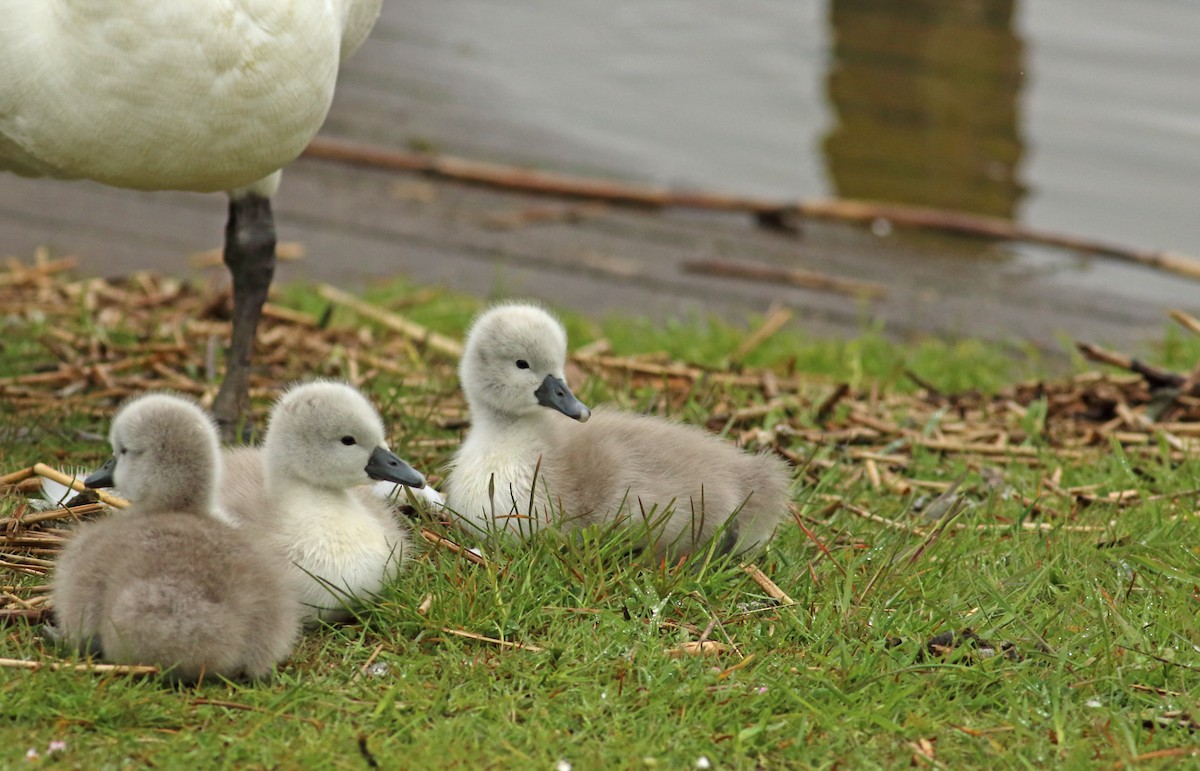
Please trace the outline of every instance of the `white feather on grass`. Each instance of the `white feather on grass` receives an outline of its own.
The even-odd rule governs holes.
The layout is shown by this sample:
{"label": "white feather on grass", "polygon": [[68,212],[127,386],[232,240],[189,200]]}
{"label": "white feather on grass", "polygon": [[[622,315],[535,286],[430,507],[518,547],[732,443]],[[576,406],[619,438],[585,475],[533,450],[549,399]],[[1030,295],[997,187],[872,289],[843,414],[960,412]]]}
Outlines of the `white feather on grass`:
{"label": "white feather on grass", "polygon": [[[34,499],[30,503],[31,507],[37,510],[46,510],[63,507],[69,500],[81,492],[46,477],[41,477],[41,493],[43,500]],[[64,473],[73,478],[82,481],[89,472],[81,467],[67,468]]]}

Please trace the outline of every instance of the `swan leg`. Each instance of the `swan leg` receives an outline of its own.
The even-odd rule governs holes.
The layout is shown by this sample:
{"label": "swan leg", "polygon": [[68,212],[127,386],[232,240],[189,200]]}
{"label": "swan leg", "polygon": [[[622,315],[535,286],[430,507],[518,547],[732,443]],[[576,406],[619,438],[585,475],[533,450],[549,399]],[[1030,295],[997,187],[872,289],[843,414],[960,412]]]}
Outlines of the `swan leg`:
{"label": "swan leg", "polygon": [[231,274],[234,300],[232,337],[227,359],[227,372],[213,406],[213,412],[225,442],[238,440],[239,422],[247,410],[249,401],[248,393],[251,359],[262,310],[275,269],[276,236],[269,198],[251,192],[231,198],[225,234],[224,261]]}

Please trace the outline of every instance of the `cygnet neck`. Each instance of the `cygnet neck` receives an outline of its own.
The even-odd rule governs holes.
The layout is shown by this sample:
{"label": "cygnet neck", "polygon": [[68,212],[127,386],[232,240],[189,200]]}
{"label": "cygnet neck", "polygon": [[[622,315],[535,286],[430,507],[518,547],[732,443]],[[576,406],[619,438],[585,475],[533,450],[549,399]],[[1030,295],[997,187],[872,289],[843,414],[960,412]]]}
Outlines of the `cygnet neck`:
{"label": "cygnet neck", "polygon": [[268,499],[282,512],[299,507],[310,509],[325,508],[330,516],[334,516],[355,502],[350,490],[344,488],[319,484],[308,478],[304,478],[272,471],[268,469],[265,482]]}
{"label": "cygnet neck", "polygon": [[198,485],[195,489],[183,495],[157,496],[151,496],[142,500],[132,502],[134,507],[138,510],[155,511],[168,511],[193,515],[200,517],[209,517],[215,509],[216,502],[210,485]]}
{"label": "cygnet neck", "polygon": [[154,487],[144,486],[145,494],[132,502],[137,509],[149,511],[170,511],[204,517],[211,516],[217,505],[216,491],[221,478],[215,466],[215,459],[206,453],[197,452],[197,460],[189,471],[184,472],[179,469],[158,472],[159,478],[170,479],[164,483],[159,480]]}
{"label": "cygnet neck", "polygon": [[314,469],[312,474],[298,473],[285,462],[278,462],[279,448],[268,443],[265,447],[264,468],[264,483],[268,496],[276,500],[287,499],[292,502],[303,505],[310,499],[318,499],[324,503],[333,502],[343,503],[351,496],[344,485],[322,483],[318,469]]}
{"label": "cygnet neck", "polygon": [[491,407],[478,407],[471,405],[470,416],[472,429],[491,434],[510,435],[516,433],[529,433],[541,436],[547,431],[556,417],[565,418],[546,408],[538,407],[536,411],[517,414],[504,412]]}

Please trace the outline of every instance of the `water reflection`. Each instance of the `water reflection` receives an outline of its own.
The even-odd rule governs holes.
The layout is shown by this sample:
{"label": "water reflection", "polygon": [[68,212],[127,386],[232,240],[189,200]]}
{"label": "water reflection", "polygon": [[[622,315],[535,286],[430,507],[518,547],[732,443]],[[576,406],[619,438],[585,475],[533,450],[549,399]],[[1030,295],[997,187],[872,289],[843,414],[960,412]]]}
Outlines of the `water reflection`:
{"label": "water reflection", "polygon": [[832,56],[827,79],[828,97],[838,120],[822,142],[830,180],[840,196],[926,205],[1012,218],[1025,191],[1019,177],[1023,148],[1019,122],[1024,45],[1013,29],[1015,0],[831,0]]}

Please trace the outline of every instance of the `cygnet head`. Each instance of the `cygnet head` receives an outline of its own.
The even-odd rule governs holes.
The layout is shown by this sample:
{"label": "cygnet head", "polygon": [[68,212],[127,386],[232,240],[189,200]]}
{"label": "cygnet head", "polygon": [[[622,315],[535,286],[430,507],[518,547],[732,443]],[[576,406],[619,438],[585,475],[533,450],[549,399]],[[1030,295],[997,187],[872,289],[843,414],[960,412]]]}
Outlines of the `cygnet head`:
{"label": "cygnet head", "polygon": [[219,441],[215,425],[207,413],[193,401],[173,394],[151,393],[127,401],[114,416],[109,436],[114,455],[103,467],[86,478],[84,484],[90,488],[115,487],[139,508],[158,511],[187,511],[206,515],[210,513],[219,473]]}
{"label": "cygnet head", "polygon": [[485,411],[494,415],[516,419],[550,408],[581,422],[587,422],[591,412],[569,389],[564,377],[567,343],[565,330],[559,322],[545,310],[534,305],[513,303],[500,305],[487,310],[476,319],[467,333],[464,353],[460,365],[460,377],[471,412]]}
{"label": "cygnet head", "polygon": [[379,480],[391,481],[416,488],[424,487],[425,478],[387,448],[382,420],[370,401],[355,388],[345,383],[330,381],[317,381],[292,387],[277,402],[270,415],[264,448],[268,474],[282,479],[301,480],[306,484],[333,489],[345,489]]}

